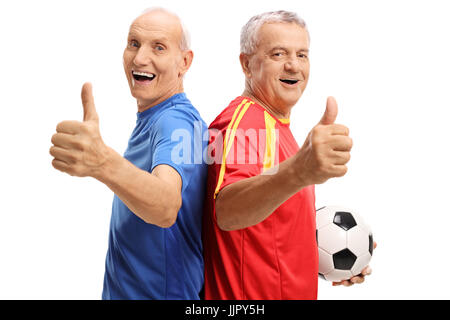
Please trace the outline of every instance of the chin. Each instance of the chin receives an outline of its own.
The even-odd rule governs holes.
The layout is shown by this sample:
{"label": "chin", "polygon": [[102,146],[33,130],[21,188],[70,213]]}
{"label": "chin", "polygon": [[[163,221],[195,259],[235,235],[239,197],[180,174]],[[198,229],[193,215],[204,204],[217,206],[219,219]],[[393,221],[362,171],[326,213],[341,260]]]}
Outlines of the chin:
{"label": "chin", "polygon": [[132,96],[137,99],[143,100],[147,100],[151,98],[152,97],[148,97],[148,94],[144,91],[141,89],[132,88],[131,91]]}
{"label": "chin", "polygon": [[134,91],[136,90],[131,89],[131,94],[134,98],[138,100],[142,100],[143,99],[142,95],[139,94]]}
{"label": "chin", "polygon": [[301,96],[297,96],[299,97],[292,97],[291,99],[287,99],[283,100],[283,103],[288,107],[292,107],[297,104],[297,103],[300,99]]}

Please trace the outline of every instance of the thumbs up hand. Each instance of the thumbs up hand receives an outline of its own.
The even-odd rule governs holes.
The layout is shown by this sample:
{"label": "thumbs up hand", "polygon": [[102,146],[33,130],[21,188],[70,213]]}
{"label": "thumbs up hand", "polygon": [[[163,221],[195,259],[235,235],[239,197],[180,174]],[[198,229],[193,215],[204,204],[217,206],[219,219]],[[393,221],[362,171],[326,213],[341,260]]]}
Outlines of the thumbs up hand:
{"label": "thumbs up hand", "polygon": [[341,177],[345,175],[348,169],[346,165],[350,159],[350,152],[354,143],[349,136],[349,129],[343,125],[335,124],[338,112],[337,103],[333,97],[329,97],[327,103],[325,112],[319,123],[311,130],[307,137],[303,146],[295,156],[295,163],[297,175],[303,185],[321,184],[334,177]]}
{"label": "thumbs up hand", "polygon": [[106,159],[108,148],[104,143],[101,137],[99,127],[99,119],[95,108],[94,99],[92,93],[92,87],[90,83],[83,84],[81,95],[84,113],[83,122],[75,121],[64,121],[58,124],[56,130],[57,133],[53,135],[51,141],[53,145],[50,149],[50,153],[54,158],[52,164],[55,169],[65,172],[73,176],[83,177],[90,176],[95,177],[99,174]]}
{"label": "thumbs up hand", "polygon": [[83,120],[85,122],[90,121],[99,122],[98,115],[95,107],[94,100],[92,92],[92,85],[89,83],[85,83],[82,88],[81,98],[82,98],[83,109],[84,113]]}
{"label": "thumbs up hand", "polygon": [[337,103],[333,97],[329,97],[327,100],[327,103],[325,112],[322,118],[319,123],[319,124],[324,125],[331,125],[335,122],[337,117],[338,111]]}

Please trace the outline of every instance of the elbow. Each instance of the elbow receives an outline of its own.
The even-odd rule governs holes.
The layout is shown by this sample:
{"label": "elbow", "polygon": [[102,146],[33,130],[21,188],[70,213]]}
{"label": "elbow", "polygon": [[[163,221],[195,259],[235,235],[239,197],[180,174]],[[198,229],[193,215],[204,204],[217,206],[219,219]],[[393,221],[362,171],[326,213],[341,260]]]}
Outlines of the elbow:
{"label": "elbow", "polygon": [[175,213],[167,214],[167,216],[159,225],[159,227],[166,229],[171,228],[175,223],[177,219],[177,216],[178,212]]}
{"label": "elbow", "polygon": [[217,225],[221,231],[229,231],[226,224],[225,224],[223,220],[219,214],[217,208],[216,210],[216,221]]}
{"label": "elbow", "polygon": [[236,230],[236,229],[232,227],[232,226],[222,222],[219,222],[219,220],[217,220],[217,224],[220,230],[223,231],[227,232]]}
{"label": "elbow", "polygon": [[176,223],[178,212],[180,210],[174,211],[173,209],[171,210],[165,211],[161,216],[159,220],[160,221],[155,222],[154,220],[143,220],[148,224],[152,224],[162,228],[167,229],[171,227]]}
{"label": "elbow", "polygon": [[156,224],[155,221],[145,221],[146,223],[151,224],[155,224],[160,227],[166,229],[170,228],[176,223],[178,215],[178,213],[181,208],[181,196],[180,199],[167,204],[168,205],[163,208],[162,208],[159,221]]}
{"label": "elbow", "polygon": [[169,208],[167,208],[165,216],[160,226],[160,227],[165,228],[169,228],[173,226],[176,222],[178,215],[178,213],[181,208],[181,200],[180,198],[180,202],[175,204]]}
{"label": "elbow", "polygon": [[221,231],[229,232],[239,230],[246,227],[242,224],[242,215],[239,214],[240,210],[240,206],[236,204],[237,200],[232,197],[230,198],[229,188],[228,186],[220,192],[218,194],[215,200],[215,220],[216,224]]}
{"label": "elbow", "polygon": [[228,221],[224,221],[220,219],[217,219],[217,224],[220,230],[223,231],[227,232],[234,231],[241,229],[243,229],[242,228],[235,224],[231,223]]}
{"label": "elbow", "polygon": [[228,215],[222,214],[227,211],[220,207],[220,205],[217,205],[217,201],[216,204],[216,223],[220,230],[225,231],[233,231],[238,229],[227,216]]}

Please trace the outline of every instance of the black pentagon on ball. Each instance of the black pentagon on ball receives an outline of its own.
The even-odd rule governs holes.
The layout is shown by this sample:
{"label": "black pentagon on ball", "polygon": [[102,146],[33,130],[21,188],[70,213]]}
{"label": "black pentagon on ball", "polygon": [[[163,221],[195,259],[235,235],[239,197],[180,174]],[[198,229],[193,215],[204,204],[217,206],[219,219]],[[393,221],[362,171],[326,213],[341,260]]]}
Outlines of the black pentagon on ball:
{"label": "black pentagon on ball", "polygon": [[338,252],[333,255],[333,260],[335,269],[344,270],[350,270],[353,266],[357,258],[349,249],[345,249],[343,250]]}
{"label": "black pentagon on ball", "polygon": [[348,212],[344,212],[338,211],[340,212],[336,212],[333,221],[334,224],[347,231],[356,226],[357,224],[352,214]]}
{"label": "black pentagon on ball", "polygon": [[371,234],[369,234],[369,251],[370,255],[373,255],[373,235]]}

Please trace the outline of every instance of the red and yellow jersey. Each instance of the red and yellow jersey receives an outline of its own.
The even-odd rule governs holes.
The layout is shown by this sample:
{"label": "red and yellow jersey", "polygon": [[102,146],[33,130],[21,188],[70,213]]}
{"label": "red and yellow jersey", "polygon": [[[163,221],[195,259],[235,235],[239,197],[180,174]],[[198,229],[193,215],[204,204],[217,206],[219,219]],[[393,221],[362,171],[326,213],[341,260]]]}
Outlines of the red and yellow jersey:
{"label": "red and yellow jersey", "polygon": [[289,119],[277,119],[257,103],[246,97],[237,97],[210,125],[210,136],[209,154],[214,160],[208,167],[208,180],[203,227],[204,260],[205,264],[205,299],[242,299],[255,300],[278,299],[317,299],[318,265],[318,254],[315,231],[315,201],[314,186],[306,187],[287,200],[266,219],[254,226],[234,231],[222,231],[217,225],[215,211],[215,197],[224,187],[240,180],[263,174],[273,174],[277,165],[295,154],[299,148],[289,128]]}

